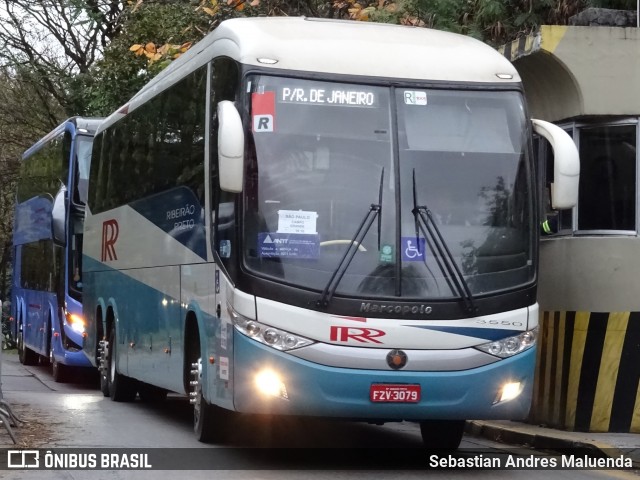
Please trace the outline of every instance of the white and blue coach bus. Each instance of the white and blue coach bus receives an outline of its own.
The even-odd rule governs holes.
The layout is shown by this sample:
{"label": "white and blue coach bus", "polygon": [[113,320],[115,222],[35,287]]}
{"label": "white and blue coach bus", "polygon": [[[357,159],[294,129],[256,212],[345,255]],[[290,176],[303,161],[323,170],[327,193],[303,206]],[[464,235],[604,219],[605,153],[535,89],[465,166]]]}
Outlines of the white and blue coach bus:
{"label": "white and blue coach bus", "polygon": [[24,152],[17,189],[14,220],[13,245],[12,316],[15,320],[13,333],[17,339],[19,358],[23,364],[50,363],[55,382],[74,379],[74,367],[93,367],[81,350],[85,325],[82,315],[82,265],[83,225],[93,134],[102,119],[74,117],[65,121]]}
{"label": "white and blue coach bus", "polygon": [[227,20],[165,70],[99,127],[93,149],[84,250],[85,312],[89,323],[83,350],[102,371],[102,391],[116,401],[162,399],[168,391],[189,394],[194,405],[194,430],[201,441],[211,440],[225,433],[220,418],[228,412],[336,417],[374,422],[419,421],[426,446],[458,447],[466,419],[521,419],[528,414],[532,392],[538,313],[536,290],[538,208],[531,140],[535,130],[555,146],[555,206],[574,204],[580,164],[572,140],[556,126],[529,119],[518,73],[504,57],[485,44],[469,38],[427,29],[303,18],[258,18]]}

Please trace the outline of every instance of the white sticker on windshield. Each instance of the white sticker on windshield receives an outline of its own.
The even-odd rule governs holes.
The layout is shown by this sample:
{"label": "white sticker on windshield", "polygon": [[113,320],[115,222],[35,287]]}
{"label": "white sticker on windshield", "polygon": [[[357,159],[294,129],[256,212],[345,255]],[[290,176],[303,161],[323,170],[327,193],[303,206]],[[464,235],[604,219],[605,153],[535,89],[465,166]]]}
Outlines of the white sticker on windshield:
{"label": "white sticker on windshield", "polygon": [[278,210],[278,228],[277,233],[316,234],[316,221],[318,216],[317,212],[308,211],[284,210]]}
{"label": "white sticker on windshield", "polygon": [[404,100],[405,104],[410,105],[427,105],[427,96],[426,92],[416,91],[404,91]]}

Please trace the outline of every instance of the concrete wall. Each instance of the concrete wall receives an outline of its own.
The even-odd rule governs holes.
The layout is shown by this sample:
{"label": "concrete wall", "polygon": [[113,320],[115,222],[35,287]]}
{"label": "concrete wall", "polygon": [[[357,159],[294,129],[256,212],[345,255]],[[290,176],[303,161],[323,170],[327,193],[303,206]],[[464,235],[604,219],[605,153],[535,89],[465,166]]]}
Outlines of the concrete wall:
{"label": "concrete wall", "polygon": [[640,28],[567,26],[545,26],[532,38],[524,37],[500,49],[513,61],[522,78],[533,117],[552,121],[558,121],[569,118],[599,115],[631,115],[640,113],[640,97],[637,93],[637,87],[640,83]]}

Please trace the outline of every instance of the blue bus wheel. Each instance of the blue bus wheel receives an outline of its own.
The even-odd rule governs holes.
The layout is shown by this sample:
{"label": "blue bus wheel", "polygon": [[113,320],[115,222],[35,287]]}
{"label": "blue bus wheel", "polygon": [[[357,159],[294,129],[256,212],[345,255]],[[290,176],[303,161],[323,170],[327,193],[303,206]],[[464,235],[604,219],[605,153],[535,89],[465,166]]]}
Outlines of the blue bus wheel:
{"label": "blue bus wheel", "polygon": [[52,374],[54,381],[59,383],[67,381],[67,367],[56,360],[54,358],[51,362]]}
{"label": "blue bus wheel", "polygon": [[24,338],[24,333],[21,327],[18,336],[18,347],[19,361],[24,365],[32,365],[36,364],[38,360],[38,356],[35,352],[25,345]]}

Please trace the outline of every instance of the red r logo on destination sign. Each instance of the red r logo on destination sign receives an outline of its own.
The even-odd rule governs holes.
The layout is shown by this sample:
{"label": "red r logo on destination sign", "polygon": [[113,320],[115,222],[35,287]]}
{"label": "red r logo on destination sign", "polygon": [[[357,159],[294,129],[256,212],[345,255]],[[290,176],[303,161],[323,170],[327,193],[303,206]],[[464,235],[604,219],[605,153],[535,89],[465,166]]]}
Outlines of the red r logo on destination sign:
{"label": "red r logo on destination sign", "polygon": [[117,222],[114,218],[103,222],[102,237],[101,262],[117,260],[117,257],[115,249],[115,244],[117,240],[119,232],[119,227]]}

